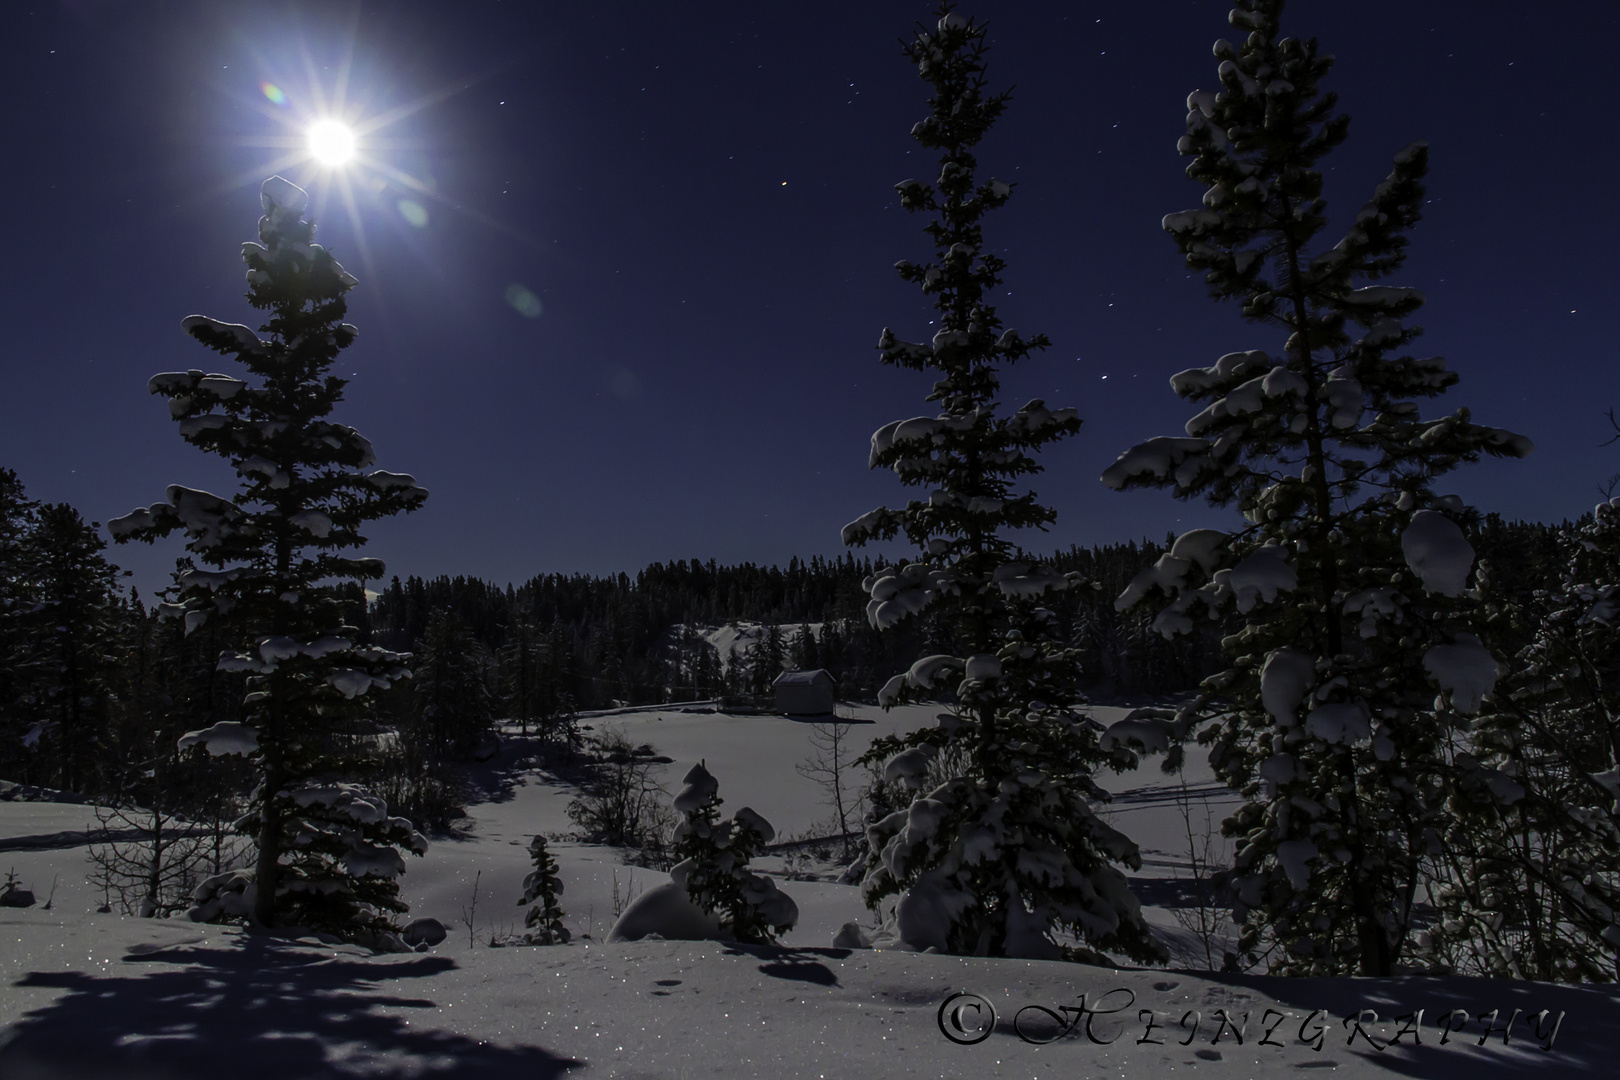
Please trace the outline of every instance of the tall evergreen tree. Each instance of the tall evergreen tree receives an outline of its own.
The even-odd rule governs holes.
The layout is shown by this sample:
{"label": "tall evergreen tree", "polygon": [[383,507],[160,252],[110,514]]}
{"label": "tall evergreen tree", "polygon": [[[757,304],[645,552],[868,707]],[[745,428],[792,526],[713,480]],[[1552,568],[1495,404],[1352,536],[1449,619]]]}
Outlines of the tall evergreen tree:
{"label": "tall evergreen tree", "polygon": [[[870,624],[884,630],[920,616],[951,652],[925,657],[887,683],[878,699],[886,706],[954,689],[957,703],[931,728],[875,742],[866,760],[887,760],[887,776],[911,786],[916,800],[872,826],[864,897],[874,909],[895,901],[893,930],[902,946],[980,955],[1054,957],[1061,954],[1055,936],[1072,933],[1092,946],[1147,960],[1161,955],[1116,864],[1141,865],[1135,844],[1100,820],[1092,805],[1107,798],[1091,777],[1095,767],[1132,761],[1130,753],[1101,751],[1097,724],[1072,710],[1075,657],[1059,640],[1043,599],[1072,585],[1071,579],[1019,551],[1008,532],[1047,526],[1056,516],[1018,483],[1040,470],[1032,452],[1080,428],[1074,409],[1051,409],[1036,399],[1009,415],[1000,412],[999,373],[1049,344],[1005,328],[991,300],[1005,265],[984,243],[981,218],[1008,201],[1013,185],[1000,180],[978,181],[974,148],[1007,106],[1008,92],[989,93],[985,77],[985,27],[957,15],[946,2],[934,27],[922,27],[904,50],[932,91],[929,115],[912,129],[918,144],[939,156],[940,171],[933,184],[911,179],[896,185],[903,207],[933,216],[925,229],[937,251],[929,263],[899,262],[897,271],[930,299],[938,321],[931,342],[909,343],[885,328],[878,345],[883,363],[937,375],[929,396],[939,413],[890,423],[873,434],[870,466],[892,468],[903,484],[930,492],[900,509],[878,508],[844,528],[846,545],[904,536],[921,551],[916,560],[879,570],[865,581]],[[931,791],[920,790],[935,755],[966,763]]]}
{"label": "tall evergreen tree", "polygon": [[461,618],[452,612],[441,609],[432,613],[414,667],[419,730],[416,734],[434,759],[442,761],[453,755],[466,755],[493,729],[494,717],[486,676],[484,651]]}
{"label": "tall evergreen tree", "polygon": [[[1168,595],[1154,626],[1166,635],[1190,631],[1202,617],[1236,620],[1224,643],[1230,668],[1204,682],[1205,696],[1184,712],[1171,736],[1206,718],[1211,765],[1246,801],[1223,827],[1239,847],[1232,876],[1246,955],[1288,972],[1390,974],[1408,941],[1422,860],[1445,816],[1443,783],[1466,721],[1492,687],[1496,664],[1471,631],[1473,552],[1459,527],[1472,513],[1458,498],[1434,494],[1433,478],[1485,454],[1522,457],[1531,447],[1522,436],[1472,423],[1466,408],[1434,420],[1420,419],[1418,399],[1437,397],[1458,381],[1442,360],[1402,354],[1421,331],[1403,322],[1425,302],[1417,289],[1365,284],[1399,270],[1422,205],[1428,147],[1417,141],[1396,154],[1392,171],[1331,248],[1315,243],[1327,223],[1320,159],[1344,140],[1349,122],[1319,85],[1333,62],[1310,40],[1279,35],[1282,0],[1237,0],[1229,21],[1246,35],[1240,44],[1216,41],[1219,89],[1189,95],[1186,135],[1178,143],[1190,177],[1206,187],[1202,208],[1169,214],[1163,225],[1216,300],[1237,300],[1244,319],[1275,332],[1281,350],[1237,352],[1172,378],[1177,394],[1208,406],[1187,422],[1185,436],[1155,438],[1126,451],[1102,477],[1110,488],[1161,487],[1242,511],[1244,523],[1230,534],[1201,529],[1185,535],[1119,597],[1121,607]],[[1168,733],[1140,725],[1122,733],[1154,742]]]}
{"label": "tall evergreen tree", "polygon": [[522,734],[527,735],[530,723],[545,713],[544,702],[549,688],[545,685],[545,673],[548,666],[545,654],[545,645],[538,628],[528,615],[518,615],[508,629],[506,643],[498,654],[500,678],[507,717],[519,723]]}
{"label": "tall evergreen tree", "polygon": [[806,624],[801,624],[790,648],[789,663],[794,670],[805,671],[821,668],[820,652],[816,635],[812,628]]}
{"label": "tall evergreen tree", "polygon": [[304,191],[278,176],[262,186],[259,241],[243,245],[251,306],[267,314],[259,330],[192,315],[182,325],[200,343],[241,363],[249,379],[194,370],[155,375],[149,389],[164,396],[186,442],[230,461],[241,487],[233,500],[175,484],[165,500],[108,523],[114,539],[147,541],[184,529],[188,549],[204,568],[185,571],[177,600],[166,608],[190,630],[223,619],[247,649],[222,654],[220,668],[249,673],[243,723],[223,722],[192,735],[213,753],[250,752],[259,773],[248,819],[258,848],[252,881],[211,882],[236,894],[235,900],[199,896],[198,916],[223,910],[249,915],[262,926],[303,925],[374,941],[406,907],[397,899],[401,847],[422,854],[426,844],[405,819],[389,817],[383,802],[345,781],[362,771],[360,759],[346,755],[343,724],[367,690],[408,674],[401,655],[358,645],[358,630],[347,622],[340,583],[382,577],[382,562],[342,554],[364,543],[363,523],[417,508],[428,494],[408,475],[372,470],[373,448],[356,430],[328,420],[347,383],[330,370],[357,331],[342,320],[353,279],[314,239]]}
{"label": "tall evergreen tree", "polygon": [[38,503],[28,498],[16,472],[8,468],[0,468],[0,776],[21,780],[25,775],[31,749],[24,744],[31,727],[31,699],[24,674],[29,638],[27,619],[37,606],[30,583],[31,537],[37,523]]}
{"label": "tall evergreen tree", "polygon": [[773,623],[761,628],[761,634],[746,651],[746,663],[750,693],[756,705],[769,702],[774,681],[782,672],[785,659],[785,650],[780,628]]}
{"label": "tall evergreen tree", "polygon": [[1563,582],[1539,603],[1533,640],[1516,658],[1504,686],[1474,725],[1467,756],[1459,756],[1435,890],[1438,916],[1423,950],[1443,968],[1502,977],[1551,981],[1620,981],[1620,498],[1599,503],[1592,516],[1568,534],[1568,564]]}
{"label": "tall evergreen tree", "polygon": [[74,508],[65,503],[42,506],[29,545],[33,556],[28,560],[35,605],[26,621],[29,631],[27,658],[21,667],[32,683],[32,713],[38,736],[36,747],[48,762],[46,782],[68,790],[103,791],[103,766],[112,765],[107,750],[112,727],[117,669],[117,639],[122,616],[116,568],[101,556],[105,546],[93,525],[84,521]]}

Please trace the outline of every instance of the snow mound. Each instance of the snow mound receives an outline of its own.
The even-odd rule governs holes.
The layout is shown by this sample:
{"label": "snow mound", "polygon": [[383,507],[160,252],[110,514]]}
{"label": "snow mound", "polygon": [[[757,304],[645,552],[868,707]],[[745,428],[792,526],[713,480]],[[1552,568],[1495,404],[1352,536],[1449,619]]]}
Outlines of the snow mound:
{"label": "snow mound", "polygon": [[834,937],[832,943],[833,948],[854,949],[869,949],[872,945],[872,940],[870,936],[861,926],[859,922],[851,920],[844,923]]}
{"label": "snow mound", "polygon": [[244,918],[251,917],[257,893],[253,873],[245,869],[238,869],[207,878],[197,886],[192,895],[194,905],[187,913],[192,922],[211,922],[221,917]]}
{"label": "snow mound", "polygon": [[670,882],[645,891],[627,906],[608,934],[606,941],[610,943],[635,941],[652,936],[668,940],[721,940],[722,933],[718,916],[704,912],[692,903],[683,886]]}
{"label": "snow mound", "polygon": [[422,918],[413,921],[402,930],[401,936],[407,945],[428,947],[435,946],[446,940],[448,933],[446,928],[439,920],[432,918]]}
{"label": "snow mound", "polygon": [[953,885],[935,871],[921,876],[915,884],[901,895],[895,909],[893,924],[887,935],[880,934],[875,944],[888,944],[909,951],[925,951],[931,949],[943,952],[948,950],[947,936],[951,923],[974,902],[971,895]]}

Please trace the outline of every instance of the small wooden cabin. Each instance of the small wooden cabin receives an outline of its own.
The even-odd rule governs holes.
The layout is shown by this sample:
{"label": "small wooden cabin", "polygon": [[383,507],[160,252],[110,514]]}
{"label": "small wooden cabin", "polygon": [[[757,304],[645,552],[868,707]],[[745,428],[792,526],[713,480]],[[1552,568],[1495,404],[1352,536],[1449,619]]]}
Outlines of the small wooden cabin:
{"label": "small wooden cabin", "polygon": [[833,714],[836,697],[836,682],[824,668],[807,671],[784,671],[773,683],[776,711],[784,715],[816,716]]}

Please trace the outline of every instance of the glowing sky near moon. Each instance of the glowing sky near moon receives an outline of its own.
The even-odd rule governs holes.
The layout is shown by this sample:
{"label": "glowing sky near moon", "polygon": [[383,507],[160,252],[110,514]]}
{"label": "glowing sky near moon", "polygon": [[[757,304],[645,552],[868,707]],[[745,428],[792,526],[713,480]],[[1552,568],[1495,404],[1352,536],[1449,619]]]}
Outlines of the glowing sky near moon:
{"label": "glowing sky near moon", "polygon": [[[893,183],[933,172],[907,136],[926,95],[896,44],[930,4],[884,0],[812,8],[747,2],[586,4],[398,1],[384,6],[180,0],[167,5],[39,4],[11,14],[0,48],[0,141],[37,149],[0,170],[10,256],[0,271],[0,458],[39,499],[69,501],[96,521],[126,512],[170,483],[229,489],[229,475],[184,443],[144,386],[152,372],[225,363],[181,335],[179,321],[192,313],[249,322],[238,249],[255,229],[258,183],[273,171],[309,188],[320,240],[360,279],[348,316],[361,332],[340,373],[353,381],[337,416],[372,439],[382,468],[414,473],[434,494],[423,512],[377,527],[370,550],[399,573],[467,573],[506,582],[548,571],[628,571],[672,557],[784,563],[790,555],[837,554],[842,524],[908,491],[865,466],[871,431],[926,409],[927,379],[879,367],[873,347],[885,325],[912,341],[930,336],[927,302],[893,275],[894,261],[928,257],[920,219],[897,208]],[[1426,291],[1421,350],[1446,356],[1463,380],[1434,410],[1468,406],[1480,422],[1522,430],[1539,445],[1532,459],[1466,468],[1442,485],[1488,511],[1547,520],[1582,514],[1620,463],[1604,413],[1620,399],[1609,319],[1615,283],[1609,206],[1620,141],[1607,138],[1607,75],[1620,12],[1609,0],[1566,0],[1521,34],[1522,4],[1436,0],[1298,1],[1287,8],[1287,32],[1318,36],[1339,61],[1329,80],[1352,119],[1349,141],[1328,159],[1327,194],[1337,224],[1356,212],[1406,142],[1431,142],[1430,200],[1399,281]],[[1219,513],[1154,492],[1113,494],[1096,477],[1129,444],[1178,431],[1190,412],[1166,387],[1174,371],[1280,341],[1207,300],[1158,223],[1200,199],[1175,151],[1189,90],[1212,85],[1226,0],[1113,5],[987,0],[963,9],[991,22],[991,81],[1017,87],[1009,112],[981,148],[984,171],[1019,184],[1011,204],[984,224],[1008,268],[1000,309],[1009,326],[1050,335],[1055,347],[1008,378],[1006,400],[1078,407],[1083,432],[1052,450],[1035,485],[1060,518],[1037,548],[1112,541],[1222,522]],[[307,125],[329,115],[356,132],[358,156],[339,170],[310,159]],[[115,550],[148,592],[180,555],[178,546]]]}

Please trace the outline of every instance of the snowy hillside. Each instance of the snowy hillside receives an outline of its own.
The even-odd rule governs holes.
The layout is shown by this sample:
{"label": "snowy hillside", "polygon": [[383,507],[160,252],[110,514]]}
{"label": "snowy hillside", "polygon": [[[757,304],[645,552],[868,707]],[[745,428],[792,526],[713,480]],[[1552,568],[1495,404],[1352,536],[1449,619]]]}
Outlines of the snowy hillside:
{"label": "snowy hillside", "polygon": [[[228,928],[96,914],[82,832],[95,822],[87,806],[0,802],[0,862],[38,895],[36,907],[0,911],[0,1077],[481,1077],[1036,1076],[1160,1076],[1191,1067],[1215,1076],[1275,1077],[1318,1068],[1356,1076],[1389,1073],[1417,1076],[1599,1075],[1620,1048],[1620,995],[1613,990],[1465,979],[1295,980],[1173,971],[1112,971],[1080,965],[829,948],[842,922],[868,919],[853,886],[784,879],[781,855],[764,862],[799,905],[802,920],[778,950],[695,942],[602,943],[616,900],[667,880],[667,874],[619,865],[615,850],[558,841],[570,946],[489,948],[520,930],[527,841],[533,833],[567,834],[569,787],[523,762],[524,741],[515,738],[478,778],[482,794],[463,830],[412,861],[403,886],[414,916],[436,916],[451,935],[428,954],[374,956],[354,947],[274,940]],[[727,812],[748,804],[773,821],[781,838],[807,833],[828,817],[817,787],[793,769],[810,752],[808,724],[780,718],[652,710],[593,719],[667,755],[666,787],[700,758],[718,779]],[[1188,898],[1186,820],[1176,804],[1181,782],[1154,767],[1112,779],[1115,823],[1142,839],[1146,864],[1135,882],[1155,925],[1186,937],[1173,912]],[[982,1044],[957,1046],[941,1033],[939,1007],[956,992],[978,993],[997,1011],[998,1025]],[[918,722],[927,707],[851,711],[857,743]],[[1344,1017],[1367,1008],[1363,1030],[1381,1045],[1399,1030],[1388,1018],[1423,1009],[1419,1038],[1378,1050]],[[1194,828],[1208,803],[1218,821],[1226,794],[1189,769]],[[1043,1047],[1081,1000],[1106,1014]],[[1499,1026],[1520,1010],[1506,1045],[1499,1033],[1481,1047],[1477,1017],[1497,1008]],[[1549,1052],[1526,1019],[1546,1008],[1544,1034],[1565,1014]],[[1223,1012],[1244,1037],[1221,1029]],[[966,1031],[981,1014],[960,1014]]]}
{"label": "snowy hillside", "polygon": [[[745,662],[750,651],[765,641],[771,627],[761,623],[740,622],[718,627],[685,627],[678,625],[672,628],[672,634],[689,629],[714,649],[722,672],[729,671],[734,663]],[[823,623],[816,622],[804,624],[783,624],[777,627],[784,649],[792,649],[805,630],[818,637],[823,633]]]}

